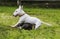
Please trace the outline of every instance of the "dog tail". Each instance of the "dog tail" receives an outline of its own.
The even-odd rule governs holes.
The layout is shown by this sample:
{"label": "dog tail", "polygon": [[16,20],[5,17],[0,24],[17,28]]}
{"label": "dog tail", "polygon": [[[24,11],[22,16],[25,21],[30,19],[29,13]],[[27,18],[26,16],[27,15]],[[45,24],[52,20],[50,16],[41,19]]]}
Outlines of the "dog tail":
{"label": "dog tail", "polygon": [[48,26],[52,26],[53,25],[42,21],[42,23],[48,25]]}

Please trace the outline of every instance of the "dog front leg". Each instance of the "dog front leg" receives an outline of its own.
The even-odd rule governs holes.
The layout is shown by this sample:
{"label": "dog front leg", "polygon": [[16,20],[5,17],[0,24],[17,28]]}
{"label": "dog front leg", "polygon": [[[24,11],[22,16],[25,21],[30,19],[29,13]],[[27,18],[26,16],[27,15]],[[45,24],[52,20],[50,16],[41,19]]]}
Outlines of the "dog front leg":
{"label": "dog front leg", "polygon": [[11,27],[15,27],[21,23],[17,22],[16,24]]}

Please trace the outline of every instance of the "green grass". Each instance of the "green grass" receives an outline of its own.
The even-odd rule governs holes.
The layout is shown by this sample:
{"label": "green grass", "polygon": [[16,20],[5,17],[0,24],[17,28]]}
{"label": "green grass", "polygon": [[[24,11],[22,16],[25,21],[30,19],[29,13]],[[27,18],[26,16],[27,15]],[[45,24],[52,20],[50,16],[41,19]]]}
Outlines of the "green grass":
{"label": "green grass", "polygon": [[38,28],[40,29],[34,30],[29,30],[31,31],[25,30],[22,29],[22,30],[16,28],[12,28],[9,26],[13,25],[18,21],[19,17],[16,17],[16,18],[12,16],[12,15],[14,11],[17,7],[12,7],[4,6],[0,6],[0,39],[60,39],[60,9],[44,8],[30,8],[24,7],[24,10],[30,15],[36,17],[45,22],[51,23],[52,25],[53,26],[49,27],[44,24],[40,25],[42,26]]}

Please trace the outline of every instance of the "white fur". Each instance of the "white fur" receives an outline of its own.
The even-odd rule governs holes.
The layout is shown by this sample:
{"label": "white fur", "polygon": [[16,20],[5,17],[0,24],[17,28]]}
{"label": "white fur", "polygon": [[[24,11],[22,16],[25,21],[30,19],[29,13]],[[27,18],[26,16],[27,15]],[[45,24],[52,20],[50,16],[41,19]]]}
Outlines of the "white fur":
{"label": "white fur", "polygon": [[[23,23],[28,23],[35,24],[35,29],[37,29],[40,25],[41,27],[42,22],[43,23],[49,26],[50,26],[50,24],[43,22],[39,19],[34,17],[32,17],[25,13],[21,7],[20,5],[19,8],[15,10],[15,13],[14,11],[13,15],[22,14],[20,15],[24,14],[26,15],[21,16],[18,22],[16,22],[18,23],[13,26],[13,27],[17,25],[20,23],[25,22]],[[16,13],[16,11],[17,11],[17,12]]]}
{"label": "white fur", "polygon": [[18,14],[23,15],[21,14],[25,14],[25,13],[20,5],[19,8],[16,9],[13,14],[15,16]]}

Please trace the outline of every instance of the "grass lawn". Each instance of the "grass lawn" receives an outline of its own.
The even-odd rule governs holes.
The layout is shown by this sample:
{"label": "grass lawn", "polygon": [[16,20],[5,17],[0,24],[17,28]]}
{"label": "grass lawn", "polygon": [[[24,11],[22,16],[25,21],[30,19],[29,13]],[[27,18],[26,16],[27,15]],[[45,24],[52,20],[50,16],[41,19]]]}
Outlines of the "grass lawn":
{"label": "grass lawn", "polygon": [[24,9],[27,13],[28,14],[32,16],[36,17],[45,22],[52,24],[52,25],[53,26],[49,27],[44,24],[40,25],[42,26],[40,27],[36,30],[32,30],[28,31],[29,30],[22,30],[24,29],[21,30],[16,28],[12,28],[9,26],[16,24],[17,20],[18,22],[19,17],[14,17],[12,16],[14,11],[17,7],[12,7],[4,6],[0,6],[0,39],[60,39],[60,9],[48,8],[30,8],[24,7]]}

